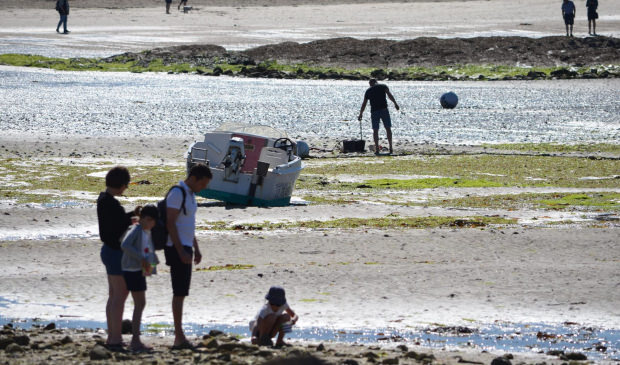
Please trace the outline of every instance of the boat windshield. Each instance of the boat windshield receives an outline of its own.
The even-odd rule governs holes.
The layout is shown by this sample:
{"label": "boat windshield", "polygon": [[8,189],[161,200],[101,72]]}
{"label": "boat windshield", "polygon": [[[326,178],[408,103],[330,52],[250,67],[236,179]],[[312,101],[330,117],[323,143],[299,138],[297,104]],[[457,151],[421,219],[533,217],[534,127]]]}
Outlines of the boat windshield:
{"label": "boat windshield", "polygon": [[223,132],[227,132],[249,134],[271,138],[275,139],[288,137],[287,133],[266,125],[255,125],[238,123],[234,123],[224,123],[218,127],[215,131]]}

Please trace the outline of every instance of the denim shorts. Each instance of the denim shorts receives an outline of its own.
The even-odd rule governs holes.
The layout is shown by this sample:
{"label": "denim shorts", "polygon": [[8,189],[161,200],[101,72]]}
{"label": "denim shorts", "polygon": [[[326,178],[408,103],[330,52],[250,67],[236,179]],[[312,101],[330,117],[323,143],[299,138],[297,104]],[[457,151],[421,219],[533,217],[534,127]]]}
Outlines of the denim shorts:
{"label": "denim shorts", "polygon": [[379,129],[379,121],[382,120],[383,122],[384,128],[391,128],[391,120],[389,112],[387,108],[379,110],[378,110],[371,112],[371,115],[372,129],[375,130]]}
{"label": "denim shorts", "polygon": [[103,244],[101,250],[100,256],[102,261],[106,268],[107,275],[122,275],[123,273],[121,266],[121,262],[123,253],[120,249],[117,250],[112,248],[105,244]]}

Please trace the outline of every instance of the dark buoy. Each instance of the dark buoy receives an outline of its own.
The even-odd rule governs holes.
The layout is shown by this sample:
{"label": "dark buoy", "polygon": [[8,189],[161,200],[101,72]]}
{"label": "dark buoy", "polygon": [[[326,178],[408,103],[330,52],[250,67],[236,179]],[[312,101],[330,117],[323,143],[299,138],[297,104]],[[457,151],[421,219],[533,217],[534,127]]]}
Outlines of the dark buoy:
{"label": "dark buoy", "polygon": [[443,94],[440,98],[440,103],[442,107],[448,109],[452,109],[456,107],[458,103],[458,99],[457,95],[453,92],[448,92]]}

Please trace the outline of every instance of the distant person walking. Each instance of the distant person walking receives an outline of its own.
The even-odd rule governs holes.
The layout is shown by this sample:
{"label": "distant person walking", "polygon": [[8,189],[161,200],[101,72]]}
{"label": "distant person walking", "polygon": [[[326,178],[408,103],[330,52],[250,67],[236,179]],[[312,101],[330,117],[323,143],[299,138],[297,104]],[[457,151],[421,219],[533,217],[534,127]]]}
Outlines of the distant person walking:
{"label": "distant person walking", "polygon": [[[566,29],[566,35],[572,37],[573,37],[573,29],[574,21],[576,14],[576,9],[574,3],[570,0],[563,0],[562,8],[561,7]],[[570,28],[570,33],[569,31]]]}
{"label": "distant person walking", "polygon": [[67,0],[57,0],[56,5],[56,9],[58,12],[60,16],[60,20],[57,26],[56,31],[56,32],[60,33],[60,26],[63,25],[64,29],[63,34],[67,34],[71,32],[67,29],[67,20],[69,13],[70,8],[69,5],[69,1]]}
{"label": "distant person walking", "polygon": [[166,225],[169,235],[168,241],[164,250],[167,265],[170,266],[170,272],[173,292],[172,307],[175,336],[173,349],[185,349],[194,347],[186,338],[183,330],[182,321],[184,300],[189,294],[192,269],[192,259],[195,264],[200,264],[202,257],[195,235],[195,218],[197,207],[195,194],[206,188],[213,176],[209,167],[203,164],[196,164],[190,170],[187,178],[171,188],[166,198]]}
{"label": "distant person walking", "polygon": [[183,6],[187,6],[187,1],[189,0],[181,0],[178,6],[178,10],[180,10],[180,8],[183,4]]}
{"label": "distant person walking", "polygon": [[598,0],[587,0],[586,3],[588,23],[588,29],[589,35],[597,36],[596,35],[596,20],[598,17],[597,9],[598,5]]}
{"label": "distant person walking", "polygon": [[373,132],[373,137],[375,145],[375,153],[377,156],[380,152],[379,139],[379,121],[381,120],[384,126],[389,144],[389,151],[391,155],[393,152],[391,125],[391,120],[387,104],[386,95],[394,104],[396,110],[401,109],[386,85],[377,83],[377,79],[370,79],[369,82],[370,87],[365,91],[364,99],[358,118],[359,121],[361,121],[368,101],[370,101],[371,111],[371,120]]}
{"label": "distant person walking", "polygon": [[170,9],[172,1],[173,0],[165,0],[166,6],[166,14],[170,14]]}

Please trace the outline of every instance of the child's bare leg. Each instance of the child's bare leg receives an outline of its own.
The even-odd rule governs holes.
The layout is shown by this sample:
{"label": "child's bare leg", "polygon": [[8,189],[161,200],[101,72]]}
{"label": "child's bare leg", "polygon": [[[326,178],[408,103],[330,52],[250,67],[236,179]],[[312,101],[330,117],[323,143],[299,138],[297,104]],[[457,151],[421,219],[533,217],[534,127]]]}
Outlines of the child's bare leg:
{"label": "child's bare leg", "polygon": [[131,348],[137,350],[144,349],[146,346],[141,342],[140,337],[141,317],[146,304],[145,295],[145,291],[133,291],[131,292],[134,303],[134,308],[132,320],[132,335]]}
{"label": "child's bare leg", "polygon": [[276,346],[284,344],[283,340],[285,335],[284,331],[282,329],[282,324],[286,323],[287,322],[291,319],[289,315],[285,313],[286,314],[283,314],[278,317],[276,322],[272,333],[272,337],[276,335],[277,332],[278,336],[278,337],[276,341]]}
{"label": "child's bare leg", "polygon": [[258,329],[258,345],[266,345],[270,343],[272,337],[274,337],[277,332],[274,332],[274,328],[275,328],[278,317],[274,314],[270,314],[263,318],[260,318],[257,325]]}

